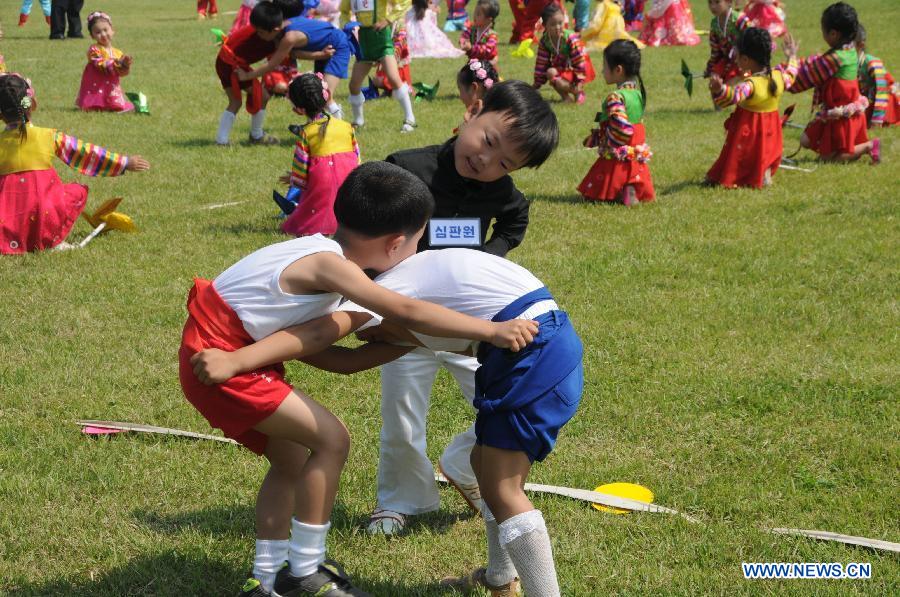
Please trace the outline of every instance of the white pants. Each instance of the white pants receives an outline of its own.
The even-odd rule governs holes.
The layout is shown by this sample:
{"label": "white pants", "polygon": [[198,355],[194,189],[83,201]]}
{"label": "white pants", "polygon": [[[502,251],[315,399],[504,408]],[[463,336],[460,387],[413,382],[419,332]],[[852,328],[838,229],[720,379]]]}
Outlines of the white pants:
{"label": "white pants", "polygon": [[[426,421],[430,405],[431,390],[438,371],[442,365],[453,375],[469,404],[473,402],[475,381],[474,373],[478,366],[477,359],[448,352],[435,352],[421,347],[381,368],[382,397],[381,402],[382,423],[377,485],[377,502],[379,507],[410,515],[419,514],[439,509],[439,496],[434,478],[434,468],[426,452]],[[475,484],[476,480],[470,462],[470,454],[475,442],[474,421],[467,430],[455,436],[441,456],[440,463],[448,475],[461,484]]]}

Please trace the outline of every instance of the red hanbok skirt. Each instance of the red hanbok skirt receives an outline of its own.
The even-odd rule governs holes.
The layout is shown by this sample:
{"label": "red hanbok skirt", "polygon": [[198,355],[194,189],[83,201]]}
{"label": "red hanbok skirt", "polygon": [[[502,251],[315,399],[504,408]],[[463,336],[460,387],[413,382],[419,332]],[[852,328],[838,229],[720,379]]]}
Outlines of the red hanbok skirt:
{"label": "red hanbok skirt", "polygon": [[[828,120],[816,119],[805,128],[805,134],[809,140],[811,149],[824,156],[853,153],[856,146],[868,141],[866,115],[861,112],[850,117]],[[822,100],[827,107],[837,107],[851,104],[859,100],[860,94],[857,80],[847,80],[832,78],[824,86],[821,94]]]}
{"label": "red hanbok skirt", "polygon": [[724,123],[727,134],[725,143],[717,160],[707,174],[707,180],[728,187],[744,186],[762,188],[766,169],[773,175],[780,164],[783,151],[783,140],[780,116],[777,111],[761,113],[738,108]]}
{"label": "red hanbok skirt", "polygon": [[[624,187],[629,185],[635,188],[637,198],[641,201],[651,201],[656,197],[649,168],[646,162],[640,162],[636,160],[626,161],[600,157],[596,161],[578,187],[578,191],[588,200],[613,201],[619,199]],[[646,137],[645,129],[643,124],[635,124],[632,140],[632,145],[644,144]]]}
{"label": "red hanbok skirt", "polygon": [[16,254],[53,248],[65,239],[85,206],[89,187],[75,183],[63,184],[54,169],[13,173],[0,176],[0,254]]}

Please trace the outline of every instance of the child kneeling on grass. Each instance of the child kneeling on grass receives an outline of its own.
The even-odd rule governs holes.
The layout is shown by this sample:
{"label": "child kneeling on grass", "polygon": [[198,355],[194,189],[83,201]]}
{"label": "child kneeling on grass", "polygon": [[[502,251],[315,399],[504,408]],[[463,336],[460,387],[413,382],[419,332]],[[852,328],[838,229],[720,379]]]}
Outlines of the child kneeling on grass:
{"label": "child kneeling on grass", "polygon": [[[333,313],[343,296],[420,332],[449,337],[465,337],[518,350],[531,340],[538,327],[531,321],[491,323],[393,293],[372,282],[362,270],[386,271],[413,253],[435,203],[425,184],[397,166],[378,162],[360,166],[343,182],[334,205],[339,226],[333,241],[317,234],[265,247],[239,261],[212,281],[196,280],[188,299],[188,316],[179,353],[180,380],[186,397],[212,425],[271,462],[256,503],[257,543],[252,575],[241,591],[242,596],[294,595],[367,595],[352,585],[339,566],[325,565],[325,539],[342,469],[349,451],[350,436],[340,419],[308,396],[287,384],[280,360],[241,375],[223,377],[224,383],[209,386],[193,371],[205,363],[204,349],[236,350],[282,329]],[[321,350],[362,323],[342,317],[322,320],[309,351]]]}
{"label": "child kneeling on grass", "polygon": [[[548,532],[541,512],[536,510],[522,490],[534,461],[542,461],[552,450],[561,427],[576,414],[583,390],[582,344],[565,312],[561,311],[546,287],[529,271],[505,259],[481,251],[453,248],[418,253],[374,279],[384,288],[435,303],[479,319],[492,321],[537,320],[540,329],[533,342],[516,354],[482,343],[476,348],[471,341],[437,338],[407,331],[392,323],[390,314],[380,328],[362,333],[368,338],[421,344],[432,350],[476,352],[480,366],[475,375],[476,443],[470,457],[481,491],[488,547],[488,565],[463,577],[444,580],[444,584],[466,591],[489,589],[493,595],[515,595],[520,581],[528,597],[560,595]],[[230,363],[225,372],[244,371],[308,354],[304,338],[309,324],[280,332],[236,352],[216,355]],[[327,370],[348,373],[378,365],[378,343],[354,349],[334,347],[302,360]],[[353,316],[360,310],[377,319],[375,314],[350,302],[339,307]],[[383,348],[380,362],[398,356]]]}

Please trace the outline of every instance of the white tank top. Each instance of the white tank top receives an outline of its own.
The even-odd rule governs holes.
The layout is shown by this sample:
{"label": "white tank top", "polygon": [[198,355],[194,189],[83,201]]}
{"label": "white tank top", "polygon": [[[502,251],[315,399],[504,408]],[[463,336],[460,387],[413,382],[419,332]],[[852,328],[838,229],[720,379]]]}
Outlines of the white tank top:
{"label": "white tank top", "polygon": [[267,246],[247,256],[225,271],[214,280],[213,285],[222,298],[237,314],[248,334],[255,340],[259,340],[277,331],[329,314],[337,308],[342,297],[335,293],[326,293],[302,295],[289,294],[280,288],[279,279],[284,269],[294,262],[306,256],[321,252],[332,252],[343,257],[342,249],[338,243],[317,234]]}

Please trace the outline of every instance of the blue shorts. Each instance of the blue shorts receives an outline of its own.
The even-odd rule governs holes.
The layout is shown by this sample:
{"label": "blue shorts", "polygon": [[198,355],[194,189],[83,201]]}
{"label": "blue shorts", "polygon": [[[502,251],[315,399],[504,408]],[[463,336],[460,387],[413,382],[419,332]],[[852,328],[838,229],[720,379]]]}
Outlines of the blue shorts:
{"label": "blue shorts", "polygon": [[496,448],[526,452],[531,462],[542,461],[553,449],[560,429],[573,417],[580,403],[583,389],[582,344],[565,312],[552,311],[536,317],[540,325],[540,333],[530,345],[517,354],[488,345],[478,355],[482,365],[476,373],[476,389],[475,404],[478,409],[475,426],[477,444]]}
{"label": "blue shorts", "polygon": [[330,45],[334,48],[335,52],[329,59],[325,60],[316,61],[314,67],[314,71],[335,76],[345,80],[348,76],[348,72],[352,50],[350,43],[345,33],[342,30],[336,29],[331,33],[328,45]]}

